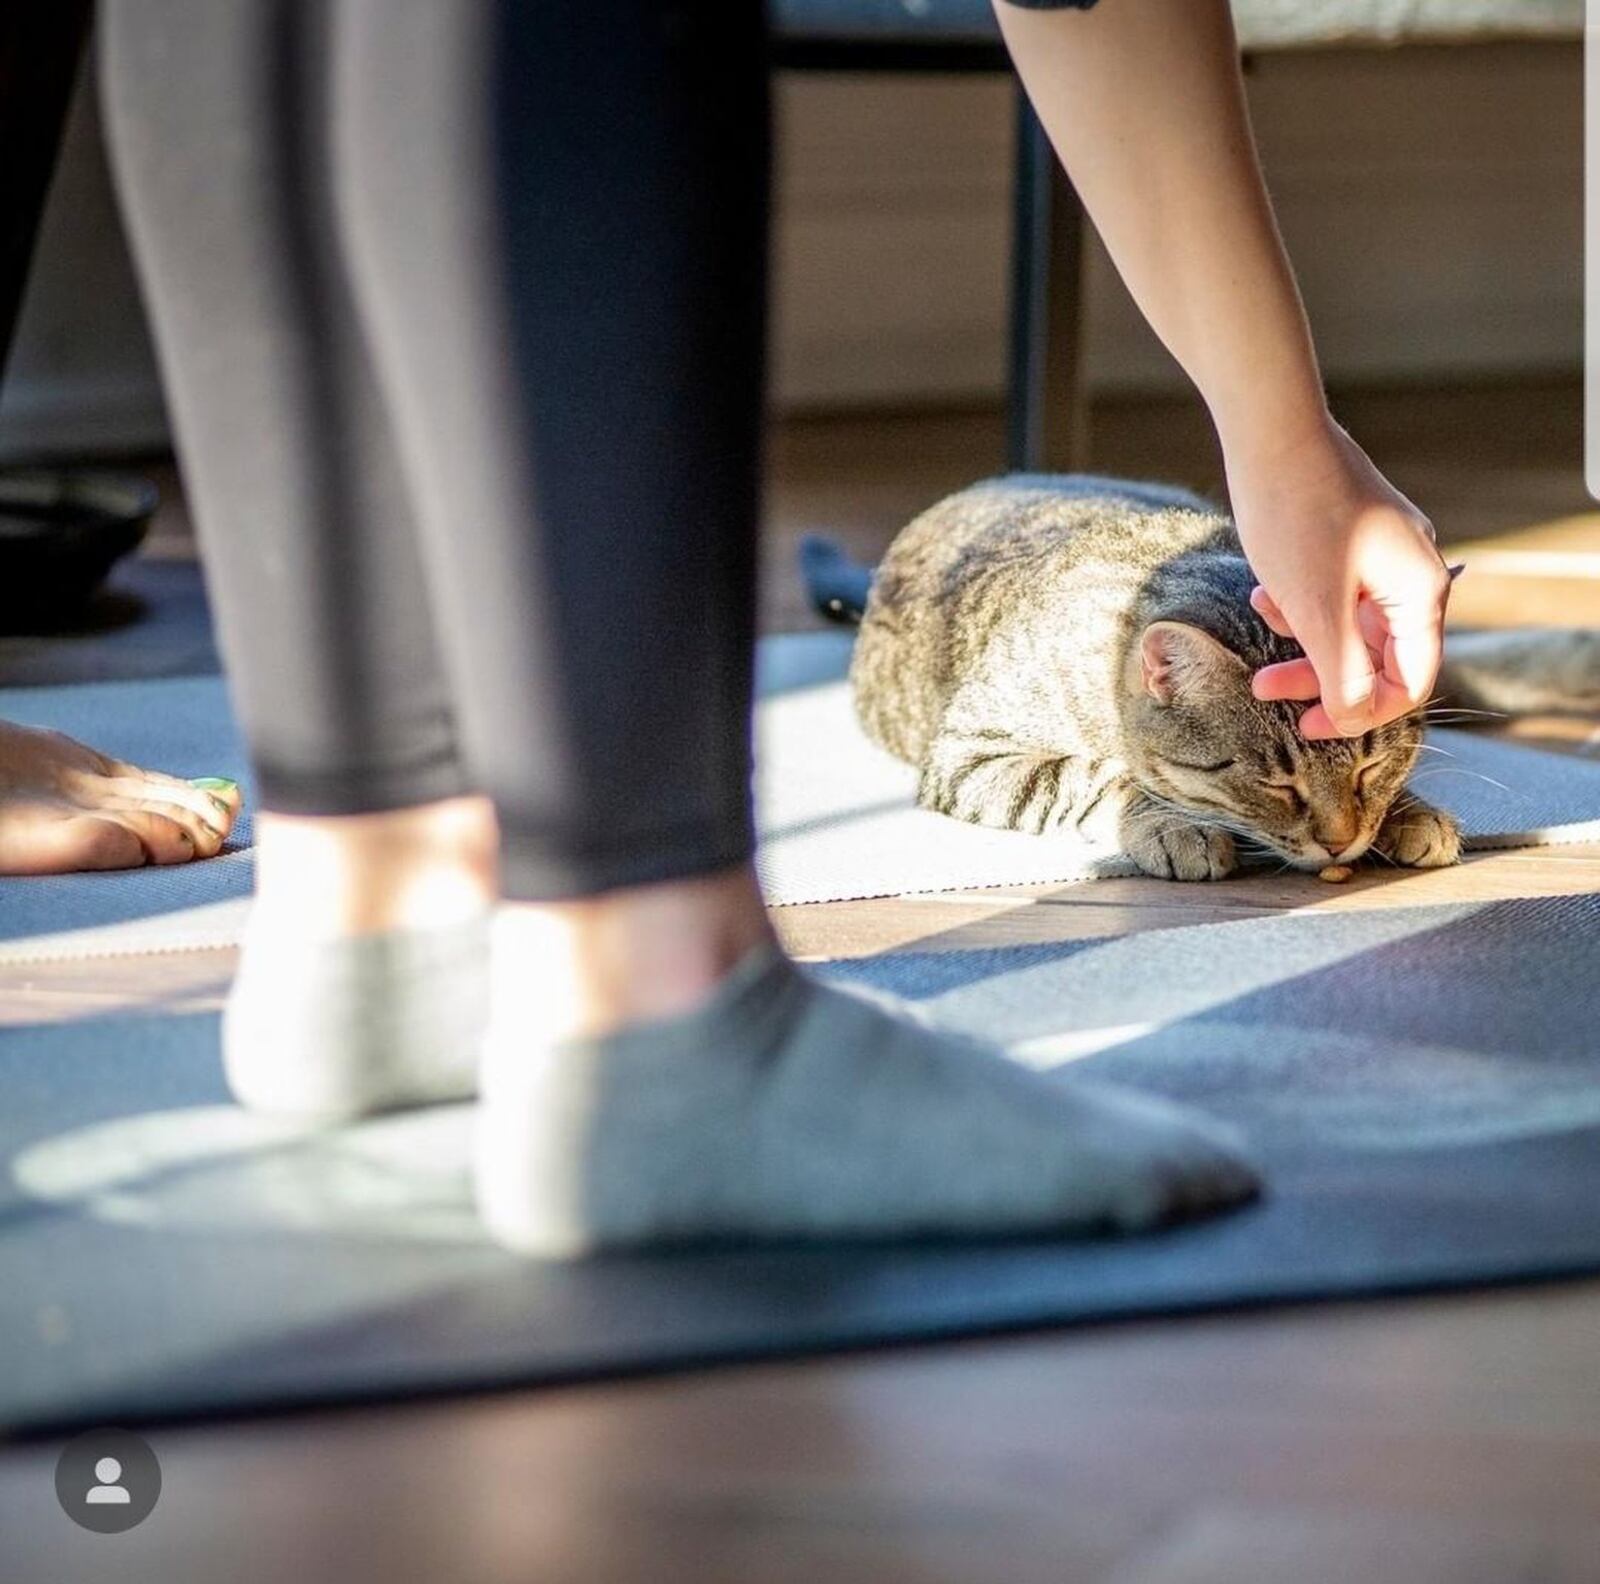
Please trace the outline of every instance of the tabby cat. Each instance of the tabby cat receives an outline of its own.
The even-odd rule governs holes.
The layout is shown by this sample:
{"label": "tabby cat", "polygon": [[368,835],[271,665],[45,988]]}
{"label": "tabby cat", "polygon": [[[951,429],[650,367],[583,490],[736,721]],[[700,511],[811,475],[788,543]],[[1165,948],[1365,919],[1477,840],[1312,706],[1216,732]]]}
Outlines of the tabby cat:
{"label": "tabby cat", "polygon": [[[1018,475],[981,483],[950,496],[916,518],[894,541],[867,594],[851,672],[856,707],[871,738],[918,769],[920,804],[965,821],[1037,833],[1068,828],[1122,850],[1150,875],[1185,880],[1217,879],[1232,873],[1244,848],[1308,869],[1351,863],[1370,851],[1401,866],[1432,867],[1456,863],[1461,844],[1455,821],[1405,789],[1420,750],[1422,721],[1412,715],[1353,739],[1307,742],[1296,728],[1302,705],[1255,700],[1249,682],[1256,668],[1300,654],[1262,622],[1247,601],[1254,581],[1229,518],[1187,492],[1084,477]],[[1600,634],[1519,632],[1455,638],[1440,690],[1462,704],[1495,709],[1583,708],[1600,704]]]}

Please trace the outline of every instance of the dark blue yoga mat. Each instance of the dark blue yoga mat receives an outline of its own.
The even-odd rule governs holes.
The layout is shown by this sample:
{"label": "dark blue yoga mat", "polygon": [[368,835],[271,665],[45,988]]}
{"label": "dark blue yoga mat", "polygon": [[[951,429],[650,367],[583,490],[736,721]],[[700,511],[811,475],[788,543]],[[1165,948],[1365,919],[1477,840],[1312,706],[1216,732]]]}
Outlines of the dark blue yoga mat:
{"label": "dark blue yoga mat", "polygon": [[[1266,1200],[1229,1218],[1138,1240],[704,1251],[567,1266],[520,1263],[484,1243],[471,1212],[464,1167],[469,1108],[440,1108],[321,1134],[272,1126],[232,1109],[220,1083],[216,1017],[144,1015],[0,1031],[0,1434],[22,1433],[611,1374],[1235,1304],[1419,1290],[1600,1271],[1600,998],[1594,968],[1600,901],[1584,897],[1292,915],[978,952],[953,937],[824,970],[834,980],[901,997],[934,1020],[1009,1042],[1029,1064],[1126,1080],[1203,1106],[1243,1127],[1270,1176]],[[0,709],[178,772],[243,775],[193,567],[131,563],[124,571],[145,618],[54,641],[0,644]],[[0,941],[245,895],[250,872],[243,848],[236,857],[159,873],[0,884]],[[843,634],[769,647],[761,657],[766,691],[807,688],[837,675]]]}
{"label": "dark blue yoga mat", "polygon": [[1141,1239],[704,1251],[561,1266],[517,1261],[485,1244],[472,1221],[463,1166],[469,1108],[439,1108],[318,1135],[260,1124],[227,1106],[219,1078],[215,1018],[147,1016],[9,1030],[0,1035],[0,1427],[15,1433],[576,1378],[1219,1306],[1523,1280],[1600,1270],[1600,993],[1593,970],[1600,900],[1581,897],[1276,916],[980,952],[934,937],[915,950],[832,966],[829,978],[904,997],[933,1019],[1010,1041],[1030,1064],[1122,1079],[1202,1106],[1244,1128],[1269,1175],[1265,1201],[1226,1218]]}

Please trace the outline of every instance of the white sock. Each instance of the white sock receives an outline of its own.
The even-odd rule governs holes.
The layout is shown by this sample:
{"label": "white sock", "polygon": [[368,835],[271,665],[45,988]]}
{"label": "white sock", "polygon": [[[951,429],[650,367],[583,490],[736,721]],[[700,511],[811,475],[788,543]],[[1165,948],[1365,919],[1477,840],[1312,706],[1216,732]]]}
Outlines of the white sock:
{"label": "white sock", "polygon": [[742,962],[705,1007],[687,1016],[630,1028],[606,1037],[543,1045],[492,1014],[485,1046],[475,1164],[479,1206],[492,1233],[514,1249],[547,1256],[718,1238],[836,1239],[1138,1230],[1239,1202],[1255,1193],[1256,1180],[1226,1129],[1160,1101],[1072,1077],[1044,1077],[980,1045],[909,1022],[855,996],[816,984],[774,949],[762,948]]}

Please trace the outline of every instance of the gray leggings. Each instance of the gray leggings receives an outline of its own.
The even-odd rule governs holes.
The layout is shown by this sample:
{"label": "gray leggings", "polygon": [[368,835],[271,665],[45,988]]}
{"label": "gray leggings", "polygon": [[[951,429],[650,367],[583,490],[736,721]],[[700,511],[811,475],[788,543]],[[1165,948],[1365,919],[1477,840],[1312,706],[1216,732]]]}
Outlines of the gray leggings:
{"label": "gray leggings", "polygon": [[506,893],[528,899],[582,894],[725,868],[749,855],[749,707],[763,334],[768,132],[761,8],[743,0],[106,0],[103,81],[118,183],[160,356],[184,479],[198,525],[232,690],[266,810],[323,815],[388,810],[478,788],[492,796],[502,825]]}

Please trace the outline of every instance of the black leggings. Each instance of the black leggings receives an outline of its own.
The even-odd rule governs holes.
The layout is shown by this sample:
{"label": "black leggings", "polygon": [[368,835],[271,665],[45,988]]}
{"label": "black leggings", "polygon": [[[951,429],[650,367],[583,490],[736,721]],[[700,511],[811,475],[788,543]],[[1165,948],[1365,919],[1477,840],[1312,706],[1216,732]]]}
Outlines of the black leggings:
{"label": "black leggings", "polygon": [[266,810],[339,815],[410,806],[469,789],[490,794],[501,822],[506,894],[536,900],[703,873],[743,861],[751,852],[749,719],[763,335],[768,139],[763,21],[756,0],[110,0],[104,7],[104,91],[117,177],[154,330],[233,691]]}

